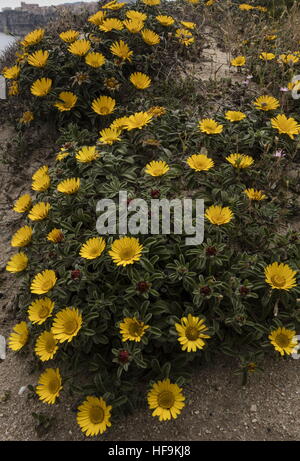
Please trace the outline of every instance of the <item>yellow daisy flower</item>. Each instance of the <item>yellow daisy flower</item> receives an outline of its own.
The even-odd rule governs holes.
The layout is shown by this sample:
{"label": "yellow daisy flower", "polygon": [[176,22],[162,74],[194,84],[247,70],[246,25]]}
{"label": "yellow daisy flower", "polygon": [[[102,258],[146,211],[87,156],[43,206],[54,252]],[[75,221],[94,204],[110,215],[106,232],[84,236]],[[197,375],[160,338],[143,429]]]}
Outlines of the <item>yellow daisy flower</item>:
{"label": "yellow daisy flower", "polygon": [[53,309],[54,309],[54,303],[50,298],[46,297],[35,300],[35,301],[32,302],[28,309],[28,317],[30,321],[34,324],[36,324],[40,325],[44,323],[47,319],[47,318],[51,317]]}
{"label": "yellow daisy flower", "polygon": [[147,17],[148,16],[144,13],[134,10],[130,10],[126,12],[126,17],[133,20],[138,20],[143,22],[146,21]]}
{"label": "yellow daisy flower", "polygon": [[207,157],[207,155],[199,154],[195,154],[187,158],[187,163],[190,167],[191,168],[197,171],[207,171],[214,166],[214,164],[213,160]]}
{"label": "yellow daisy flower", "polygon": [[63,153],[58,153],[56,156],[56,160],[58,161],[62,161],[62,160],[70,155],[69,152],[61,152]]}
{"label": "yellow daisy flower", "polygon": [[34,181],[39,179],[45,176],[46,175],[48,175],[49,167],[46,165],[44,165],[39,168],[38,169],[32,176],[32,178]]}
{"label": "yellow daisy flower", "polygon": [[270,285],[272,289],[287,290],[291,289],[297,285],[296,278],[297,271],[292,270],[287,264],[275,262],[265,267],[265,281]]}
{"label": "yellow daisy flower", "polygon": [[265,95],[258,97],[253,103],[256,107],[257,109],[265,111],[273,110],[277,109],[280,105],[279,101],[275,98],[271,96]]}
{"label": "yellow daisy flower", "polygon": [[98,98],[93,100],[92,105],[92,110],[98,114],[101,115],[108,115],[112,113],[115,109],[116,102],[113,98],[106,96],[102,96]]}
{"label": "yellow daisy flower", "polygon": [[232,154],[230,154],[226,159],[233,167],[238,168],[247,168],[251,166],[254,162],[254,159],[250,156],[242,154],[236,153]]}
{"label": "yellow daisy flower", "polygon": [[13,331],[10,335],[8,339],[8,347],[12,350],[17,351],[24,347],[24,346],[28,341],[29,336],[29,332],[27,324],[24,320],[13,327]]}
{"label": "yellow daisy flower", "polygon": [[8,83],[8,95],[10,96],[14,96],[19,94],[20,87],[17,81],[13,81]]}
{"label": "yellow daisy flower", "polygon": [[275,54],[266,52],[262,52],[259,57],[261,60],[268,61],[275,59]]}
{"label": "yellow daisy flower", "polygon": [[39,202],[32,207],[28,215],[28,218],[33,221],[40,221],[46,218],[48,215],[51,207],[49,203],[45,202]]}
{"label": "yellow daisy flower", "polygon": [[91,238],[86,241],[82,246],[79,253],[81,257],[92,260],[98,257],[102,254],[104,250],[106,245],[104,239],[101,237],[97,237],[95,238]]}
{"label": "yellow daisy flower", "polygon": [[32,199],[30,195],[31,194],[25,194],[18,198],[14,204],[13,211],[20,213],[23,213],[27,211],[31,208],[32,203]]}
{"label": "yellow daisy flower", "polygon": [[33,231],[32,227],[28,226],[23,226],[25,227],[20,228],[13,236],[11,240],[11,246],[14,247],[22,247],[26,246],[31,242],[32,238]]}
{"label": "yellow daisy flower", "polygon": [[34,278],[31,283],[30,289],[31,293],[38,294],[44,294],[50,291],[55,285],[57,281],[56,273],[52,270],[45,270],[37,274]]}
{"label": "yellow daisy flower", "polygon": [[86,55],[85,60],[86,64],[94,68],[98,68],[105,64],[105,58],[103,54],[101,53],[91,52]]}
{"label": "yellow daisy flower", "polygon": [[236,111],[227,111],[225,114],[225,118],[231,122],[237,122],[242,120],[246,118],[246,114],[242,113],[244,112]]}
{"label": "yellow daisy flower", "polygon": [[126,236],[118,239],[113,242],[109,254],[112,258],[115,264],[118,266],[120,265],[124,267],[127,265],[132,264],[137,261],[141,260],[141,254],[143,250],[143,246],[140,244],[138,239],[133,237],[126,237]]}
{"label": "yellow daisy flower", "polygon": [[105,18],[107,12],[99,11],[98,12],[94,14],[88,18],[88,21],[94,24],[95,25],[100,26]]}
{"label": "yellow daisy flower", "polygon": [[120,135],[120,130],[111,128],[107,128],[100,131],[100,136],[99,141],[103,144],[105,144],[112,145],[113,143],[121,140]]}
{"label": "yellow daisy flower", "polygon": [[73,54],[78,56],[82,56],[86,55],[89,51],[91,47],[91,42],[87,40],[81,39],[83,40],[77,40],[70,44],[69,48],[68,46],[68,51]]}
{"label": "yellow daisy flower", "polygon": [[145,169],[145,173],[156,177],[161,176],[167,173],[169,170],[170,169],[168,165],[165,161],[152,161],[146,165]]}
{"label": "yellow daisy flower", "polygon": [[266,199],[267,197],[262,191],[251,188],[247,189],[245,189],[244,192],[250,200],[260,201]]}
{"label": "yellow daisy flower", "polygon": [[283,327],[280,327],[275,330],[271,332],[272,333],[268,336],[270,343],[274,346],[275,350],[279,352],[282,356],[286,355],[290,355],[296,351],[295,347],[299,344],[296,337],[296,331],[287,329]]}
{"label": "yellow daisy flower", "polygon": [[151,6],[155,6],[160,4],[160,0],[142,0],[142,4],[143,3],[146,5]]}
{"label": "yellow daisy flower", "polygon": [[132,52],[129,47],[124,41],[120,40],[115,42],[111,45],[110,50],[115,56],[117,56],[123,60],[127,60],[130,62],[131,62],[131,58],[133,54],[133,50]]}
{"label": "yellow daisy flower", "polygon": [[151,80],[150,77],[143,73],[139,72],[136,72],[130,75],[130,81],[136,88],[140,89],[144,89],[148,88],[151,84]]}
{"label": "yellow daisy flower", "polygon": [[176,30],[175,35],[179,40],[180,42],[186,46],[187,46],[193,43],[194,42],[194,38],[192,32],[191,34],[190,30],[182,28],[180,28]]}
{"label": "yellow daisy flower", "polygon": [[7,79],[16,79],[19,77],[21,69],[20,68],[20,67],[16,65],[8,69],[7,66],[3,72],[3,76]]}
{"label": "yellow daisy flower", "polygon": [[116,18],[108,18],[103,21],[99,27],[99,29],[105,32],[109,32],[113,30],[117,30],[121,31],[123,29],[123,25],[122,21]]}
{"label": "yellow daisy flower", "polygon": [[155,18],[161,25],[166,26],[168,26],[173,25],[175,21],[173,17],[165,15],[159,15]]}
{"label": "yellow daisy flower", "polygon": [[294,139],[294,136],[300,134],[300,126],[297,122],[293,117],[288,118],[283,114],[281,114],[276,117],[271,119],[271,124],[274,129],[277,129],[280,134],[286,134],[292,139]]}
{"label": "yellow daisy flower", "polygon": [[122,341],[124,342],[128,340],[131,341],[140,342],[145,332],[149,327],[149,325],[145,325],[142,321],[140,321],[135,318],[128,318],[128,317],[123,319],[123,322],[120,323],[120,332],[122,336]]}
{"label": "yellow daisy flower", "polygon": [[29,260],[26,254],[22,252],[19,252],[11,257],[8,262],[6,266],[6,270],[13,273],[21,272],[27,268]]}
{"label": "yellow daisy flower", "polygon": [[47,234],[47,240],[54,243],[59,243],[63,241],[64,239],[64,235],[62,231],[59,229],[55,228]]}
{"label": "yellow daisy flower", "polygon": [[265,38],[266,40],[271,41],[275,40],[278,36],[279,35],[272,34],[270,35],[266,35]]}
{"label": "yellow daisy flower", "polygon": [[290,91],[295,90],[299,90],[300,88],[300,80],[297,80],[293,82],[289,82],[288,84],[288,88]]}
{"label": "yellow daisy flower", "polygon": [[233,219],[234,215],[229,207],[224,207],[211,205],[206,211],[205,216],[212,224],[220,226],[229,222]]}
{"label": "yellow daisy flower", "polygon": [[28,124],[32,121],[34,120],[34,114],[30,111],[26,111],[24,112],[23,112],[22,116],[19,120],[19,122],[24,124]]}
{"label": "yellow daisy flower", "polygon": [[151,46],[160,43],[160,36],[151,30],[147,29],[143,29],[143,30],[141,33],[144,42]]}
{"label": "yellow daisy flower", "polygon": [[72,43],[77,40],[80,34],[78,31],[72,30],[68,30],[66,31],[61,33],[59,36],[63,41],[68,43]]}
{"label": "yellow daisy flower", "polygon": [[72,307],[68,307],[58,312],[54,320],[53,325],[51,331],[54,335],[55,339],[62,343],[66,341],[69,342],[77,335],[82,326],[82,316],[78,309]]}
{"label": "yellow daisy flower", "polygon": [[83,163],[88,163],[98,159],[101,156],[97,153],[97,149],[96,146],[85,146],[81,148],[81,149],[75,156],[78,162]]}
{"label": "yellow daisy flower", "polygon": [[285,55],[287,54],[282,54],[279,56],[279,60],[284,63],[287,64],[294,64],[299,62],[299,58],[298,57],[291,54]]}
{"label": "yellow daisy flower", "polygon": [[36,67],[44,67],[46,64],[49,57],[49,52],[47,51],[39,50],[30,55],[29,55],[27,60],[28,64],[33,66]]}
{"label": "yellow daisy flower", "polygon": [[240,4],[239,7],[240,10],[246,10],[244,11],[255,9],[255,7],[248,4]]}
{"label": "yellow daisy flower", "polygon": [[78,407],[77,422],[83,432],[88,436],[95,436],[102,433],[106,431],[107,427],[110,427],[111,425],[110,419],[112,406],[107,405],[103,399],[92,396],[88,396],[84,402]]}
{"label": "yellow daisy flower", "polygon": [[176,384],[171,383],[169,378],[164,380],[154,383],[152,387],[147,396],[148,404],[150,409],[155,411],[152,412],[152,416],[157,416],[159,419],[159,421],[164,421],[169,420],[173,418],[176,419],[181,412],[182,408],[185,406],[184,402],[185,398],[182,393],[182,389]]}
{"label": "yellow daisy flower", "polygon": [[237,56],[237,57],[231,60],[231,65],[235,67],[241,67],[245,65],[246,64],[246,60],[245,56]]}
{"label": "yellow daisy flower", "polygon": [[69,111],[76,105],[78,99],[76,95],[74,93],[70,92],[61,92],[59,95],[59,99],[54,105],[60,112]]}
{"label": "yellow daisy flower", "polygon": [[35,29],[26,35],[21,43],[21,45],[25,46],[25,47],[33,45],[35,45],[41,41],[44,37],[45,33],[45,30],[43,29]]}
{"label": "yellow daisy flower", "polygon": [[47,95],[51,89],[52,85],[52,80],[49,78],[43,78],[36,80],[32,85],[30,90],[33,95],[38,97],[42,97]]}
{"label": "yellow daisy flower", "polygon": [[163,115],[167,112],[166,111],[165,107],[159,106],[153,106],[147,111],[149,115],[151,115],[153,117],[158,117]]}
{"label": "yellow daisy flower", "polygon": [[58,367],[57,369],[47,368],[40,376],[38,381],[38,385],[36,387],[36,392],[39,397],[39,399],[45,403],[54,404],[59,394],[62,389],[62,381],[60,373]]}
{"label": "yellow daisy flower", "polygon": [[34,349],[36,354],[40,359],[42,361],[47,361],[53,359],[53,358],[56,353],[58,349],[58,347],[57,342],[52,333],[48,331],[44,331],[44,332],[40,334],[35,344],[35,348]]}
{"label": "yellow daisy flower", "polygon": [[45,174],[43,175],[32,182],[32,189],[36,191],[45,191],[50,187],[51,179],[47,174]]}
{"label": "yellow daisy flower", "polygon": [[194,22],[184,21],[180,21],[181,24],[185,27],[189,29],[194,29],[196,28],[196,24]]}
{"label": "yellow daisy flower", "polygon": [[127,120],[125,128],[129,131],[133,129],[141,129],[151,121],[152,117],[148,112],[139,112],[127,117]]}
{"label": "yellow daisy flower", "polygon": [[217,123],[215,120],[211,119],[203,119],[199,121],[199,127],[200,131],[209,134],[218,134],[222,132],[223,130],[223,125]]}
{"label": "yellow daisy flower", "polygon": [[78,191],[80,187],[80,178],[70,178],[64,180],[57,185],[57,191],[70,195],[78,192]]}
{"label": "yellow daisy flower", "polygon": [[124,20],[123,23],[126,28],[129,32],[134,34],[139,32],[143,29],[144,25],[144,22],[137,19],[130,19],[128,20]]}
{"label": "yellow daisy flower", "polygon": [[211,337],[203,332],[208,330],[204,323],[204,320],[194,316],[188,313],[188,317],[182,317],[179,323],[174,324],[178,334],[178,340],[182,347],[182,351],[192,352],[196,352],[198,348],[202,350],[205,345],[205,341],[203,339]]}
{"label": "yellow daisy flower", "polygon": [[126,3],[122,3],[115,1],[117,0],[113,0],[109,2],[102,6],[103,10],[104,9],[118,10],[123,7]]}
{"label": "yellow daisy flower", "polygon": [[126,117],[121,117],[114,120],[111,124],[109,128],[120,131],[124,130],[128,122],[128,117],[124,116]]}

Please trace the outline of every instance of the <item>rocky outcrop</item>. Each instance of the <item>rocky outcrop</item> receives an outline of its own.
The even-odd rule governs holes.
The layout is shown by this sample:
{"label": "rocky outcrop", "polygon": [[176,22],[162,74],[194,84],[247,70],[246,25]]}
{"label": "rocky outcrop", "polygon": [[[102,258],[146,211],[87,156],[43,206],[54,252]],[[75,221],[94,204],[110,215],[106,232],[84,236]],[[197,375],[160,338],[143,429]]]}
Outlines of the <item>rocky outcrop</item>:
{"label": "rocky outcrop", "polygon": [[17,10],[7,10],[0,13],[0,32],[7,33],[19,36],[25,35],[37,26],[42,27],[50,20],[55,19],[56,11],[49,15],[48,14],[34,13],[34,14],[27,11]]}
{"label": "rocky outcrop", "polygon": [[18,36],[22,36],[36,28],[46,26],[51,21],[55,20],[56,16],[58,15],[61,8],[72,8],[72,12],[75,12],[83,7],[86,9],[95,9],[95,2],[85,3],[78,2],[73,4],[67,4],[60,7],[48,7],[34,8],[30,10],[20,8],[12,9],[8,9],[0,12],[0,32]]}

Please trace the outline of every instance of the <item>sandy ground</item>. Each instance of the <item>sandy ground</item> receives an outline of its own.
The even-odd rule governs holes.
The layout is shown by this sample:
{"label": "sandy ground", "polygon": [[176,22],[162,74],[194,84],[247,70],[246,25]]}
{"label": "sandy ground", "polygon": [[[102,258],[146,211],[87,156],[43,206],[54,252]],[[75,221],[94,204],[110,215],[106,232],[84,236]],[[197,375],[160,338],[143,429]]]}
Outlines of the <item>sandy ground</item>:
{"label": "sandy ground", "polygon": [[[162,423],[151,416],[151,412],[145,409],[113,424],[112,428],[100,437],[90,440],[125,441],[146,440],[150,441],[237,440],[300,440],[300,429],[298,423],[300,416],[300,361],[291,359],[285,360],[271,360],[265,364],[265,372],[261,374],[253,374],[246,387],[242,387],[240,376],[233,375],[236,365],[232,359],[226,358],[204,366],[195,373],[190,383],[184,390],[187,400],[187,404],[178,420]],[[29,384],[36,385],[38,373],[30,373],[30,362],[21,355],[8,350],[6,359],[0,363],[0,440],[87,440],[78,427],[76,421],[76,401],[64,393],[59,404],[50,407],[30,397],[29,391],[19,395],[20,388]],[[7,338],[15,322],[15,296],[16,290],[15,279],[5,272],[5,263],[12,252],[9,243],[12,234],[20,225],[20,221],[11,210],[12,202],[22,193],[29,191],[31,174],[42,164],[54,156],[50,147],[45,146],[36,153],[32,153],[31,160],[22,162],[23,169],[18,174],[10,167],[0,163],[0,210],[1,215],[0,264],[0,334]],[[48,431],[36,430],[36,420],[31,413],[40,413],[54,418]],[[0,145],[13,136],[13,129],[8,126],[1,127],[0,134]]]}
{"label": "sandy ground", "polygon": [[[12,352],[8,352],[7,359],[0,364],[0,441],[9,440],[50,440],[54,441],[65,440],[146,441],[205,441],[230,440],[234,441],[267,440],[300,440],[300,431],[298,422],[300,417],[300,362],[292,359],[285,361],[273,360],[265,364],[265,372],[253,376],[245,388],[241,386],[240,376],[233,375],[235,364],[229,359],[205,366],[195,373],[189,385],[185,386],[184,392],[188,402],[178,419],[162,423],[152,417],[149,409],[141,410],[130,416],[117,422],[102,436],[87,439],[77,426],[74,400],[66,395],[62,397],[59,404],[48,406],[34,399],[28,399],[28,393],[17,395],[21,386],[36,383],[37,374],[29,374],[29,363]],[[32,415],[33,412],[46,414],[54,418],[47,433],[41,433],[35,429],[36,422]],[[4,332],[8,334],[8,324]]]}

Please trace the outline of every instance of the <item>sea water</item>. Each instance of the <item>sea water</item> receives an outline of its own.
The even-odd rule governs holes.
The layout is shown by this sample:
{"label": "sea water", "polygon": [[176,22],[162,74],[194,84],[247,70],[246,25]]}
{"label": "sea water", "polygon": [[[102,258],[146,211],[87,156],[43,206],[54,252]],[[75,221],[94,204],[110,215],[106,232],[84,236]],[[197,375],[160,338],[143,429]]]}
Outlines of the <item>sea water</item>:
{"label": "sea water", "polygon": [[0,33],[0,54],[11,44],[17,39],[12,36],[8,35],[7,35],[3,33]]}

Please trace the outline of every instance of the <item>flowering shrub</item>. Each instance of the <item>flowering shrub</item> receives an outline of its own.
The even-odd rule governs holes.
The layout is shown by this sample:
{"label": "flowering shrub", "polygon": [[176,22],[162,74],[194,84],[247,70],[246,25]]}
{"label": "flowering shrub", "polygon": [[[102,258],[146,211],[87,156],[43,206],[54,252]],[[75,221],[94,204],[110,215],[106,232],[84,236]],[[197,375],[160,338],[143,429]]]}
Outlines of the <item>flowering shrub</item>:
{"label": "flowering shrub", "polygon": [[73,120],[90,128],[106,127],[112,116],[119,116],[122,112],[122,108],[133,101],[141,90],[151,87],[153,81],[164,77],[175,50],[183,53],[185,48],[193,44],[198,33],[194,31],[195,23],[177,19],[163,14],[163,7],[141,2],[136,9],[125,3],[117,6],[114,1],[102,6],[100,10],[89,17],[85,25],[79,30],[70,29],[57,34],[52,32],[50,36],[45,29],[37,29],[28,34],[20,43],[20,48],[16,54],[17,59],[14,65],[3,69],[3,75],[8,81],[8,95],[14,99],[13,104],[22,104],[25,114],[20,122],[26,124],[35,119],[39,122],[51,118],[60,126]]}
{"label": "flowering shrub", "polygon": [[[94,35],[102,39],[92,43],[90,35],[79,36],[76,31],[66,31],[63,37],[71,43],[61,56],[51,37],[53,74],[32,74],[27,64],[5,71],[6,76],[20,79],[38,99],[45,93],[46,99],[37,109],[51,117],[67,113],[94,120],[106,120],[100,126],[100,133],[88,146],[72,140],[62,145],[52,165],[43,165],[32,177],[33,197],[26,193],[14,203],[14,211],[23,215],[25,223],[12,237],[11,244],[17,250],[7,263],[7,271],[24,276],[19,305],[21,322],[15,326],[8,342],[12,350],[31,349],[37,360],[46,365],[36,388],[37,396],[46,404],[54,404],[67,388],[81,395],[77,415],[78,424],[88,436],[103,433],[115,417],[145,402],[160,421],[178,417],[185,404],[184,385],[192,369],[191,363],[221,352],[239,358],[245,375],[254,371],[265,353],[291,355],[297,345],[295,337],[300,322],[299,293],[296,274],[300,255],[299,234],[287,226],[295,208],[294,196],[286,181],[289,162],[295,160],[300,126],[295,115],[283,111],[282,101],[264,92],[256,96],[246,95],[237,108],[233,104],[201,118],[190,116],[190,110],[173,110],[167,106],[154,106],[147,93],[154,80],[150,59],[152,52],[145,57],[146,44],[159,45],[165,36],[164,28],[173,26],[172,17],[163,17],[158,0],[146,0],[133,8],[112,2],[96,15],[102,33],[95,26]],[[99,235],[96,230],[96,203],[104,197],[114,200],[118,209],[119,190],[128,191],[128,206],[133,198],[143,198],[149,205],[151,199],[193,198],[205,200],[205,234],[203,244],[187,247],[184,234]],[[85,72],[86,66],[107,67],[100,75],[102,85],[108,79],[123,83],[117,98],[102,93],[93,82],[90,87],[79,86],[76,95],[65,86],[67,70],[79,64]],[[120,68],[104,50],[104,46],[125,63]],[[144,95],[130,102],[130,84]],[[44,33],[36,31],[22,42],[38,41]],[[32,57],[35,63],[50,59],[44,51]],[[160,13],[158,29],[151,31],[156,12]],[[53,75],[58,62],[63,66],[60,75]],[[60,95],[60,101],[50,93],[53,87]],[[139,68],[135,56],[148,67]],[[244,60],[240,60],[231,65],[243,66]],[[150,387],[147,395],[144,388],[147,382]],[[107,28],[114,36],[107,38]],[[142,50],[138,55],[134,44]]]}

